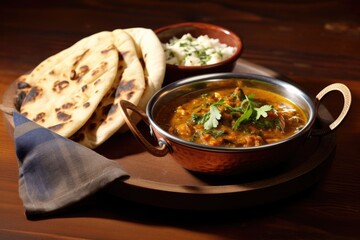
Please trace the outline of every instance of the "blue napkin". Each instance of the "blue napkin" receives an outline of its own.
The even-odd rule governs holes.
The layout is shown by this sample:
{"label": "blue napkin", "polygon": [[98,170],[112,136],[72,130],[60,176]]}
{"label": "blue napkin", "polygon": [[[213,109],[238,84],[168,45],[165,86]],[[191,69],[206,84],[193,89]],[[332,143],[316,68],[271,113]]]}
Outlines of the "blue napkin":
{"label": "blue napkin", "polygon": [[92,150],[59,135],[29,120],[21,114],[14,112],[13,118],[15,126],[14,137],[19,168],[19,193],[28,217],[44,214],[48,214],[70,206],[75,203],[96,192],[116,179],[127,179],[129,176],[116,161],[108,159]]}

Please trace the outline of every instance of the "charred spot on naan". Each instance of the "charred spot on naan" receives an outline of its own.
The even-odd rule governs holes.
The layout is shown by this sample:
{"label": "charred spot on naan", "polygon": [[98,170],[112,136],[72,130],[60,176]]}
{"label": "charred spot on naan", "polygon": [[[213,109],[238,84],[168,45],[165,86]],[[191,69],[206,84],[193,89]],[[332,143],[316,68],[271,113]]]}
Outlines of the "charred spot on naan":
{"label": "charred spot on naan", "polygon": [[106,62],[101,62],[100,65],[91,72],[91,76],[95,76],[99,74],[97,73],[101,73],[105,71],[107,67],[108,63]]}
{"label": "charred spot on naan", "polygon": [[73,70],[75,69],[71,70],[70,75],[70,80],[74,80],[78,79],[77,76],[77,74],[75,70]]}
{"label": "charred spot on naan", "polygon": [[113,50],[117,50],[115,46],[113,45],[110,46],[106,49],[101,51],[101,54],[106,54],[111,51]]}
{"label": "charred spot on naan", "polygon": [[101,78],[98,78],[94,83],[94,85],[99,85],[97,84],[101,83]]}
{"label": "charred spot on naan", "polygon": [[121,81],[117,89],[115,96],[116,98],[120,98],[126,95],[125,99],[127,100],[130,99],[134,92],[135,91],[137,90],[136,79],[131,79],[133,80],[125,81],[126,80]]}
{"label": "charred spot on naan", "polygon": [[91,49],[85,49],[84,52],[74,57],[73,60],[74,61],[72,65],[74,68],[79,64],[79,63],[86,55],[90,50]]}
{"label": "charred spot on naan", "polygon": [[39,112],[33,120],[35,122],[41,122],[39,121],[44,122],[45,121],[44,118],[46,115],[44,112],[40,112],[40,114]]}
{"label": "charred spot on naan", "polygon": [[146,68],[146,64],[143,58],[141,56],[139,59],[142,66],[145,72]]}
{"label": "charred spot on naan", "polygon": [[25,91],[17,91],[14,101],[15,108],[19,111],[24,100],[27,94],[27,92]]}
{"label": "charred spot on naan", "polygon": [[85,74],[89,72],[90,68],[88,67],[90,66],[84,65],[80,67],[78,73],[77,71],[76,76],[78,80],[82,78]]}
{"label": "charred spot on naan", "polygon": [[22,103],[22,105],[24,105],[29,102],[35,101],[37,97],[41,96],[43,92],[43,89],[39,87],[35,87],[37,86],[31,88],[31,89],[26,96]]}
{"label": "charred spot on naan", "polygon": [[[57,132],[64,128],[66,124],[72,122],[71,117],[72,116],[66,113],[61,111],[57,111],[56,115],[57,117],[61,122],[61,123],[47,127],[50,130]],[[40,117],[39,120],[41,120]]]}
{"label": "charred spot on naan", "polygon": [[90,69],[89,66],[85,65],[80,66],[77,70],[75,69],[71,70],[70,75],[70,80],[75,81],[75,80],[77,81],[81,80],[81,79],[85,74],[89,72]]}
{"label": "charred spot on naan", "polygon": [[62,105],[62,109],[69,109],[74,106],[74,103],[69,102],[67,103],[66,103]]}
{"label": "charred spot on naan", "polygon": [[66,109],[64,110],[69,109],[70,109],[76,104],[69,102],[64,104],[59,108],[55,108],[55,112],[58,112],[62,109]]}
{"label": "charred spot on naan", "polygon": [[81,87],[82,92],[85,92],[88,87],[86,84]]}
{"label": "charred spot on naan", "polygon": [[62,123],[58,124],[48,127],[48,129],[53,131],[56,132],[57,132],[63,128],[66,124],[67,123]]}
{"label": "charred spot on naan", "polygon": [[58,111],[56,117],[57,115],[57,119],[61,121],[65,122],[71,119],[71,115],[66,113],[62,111]]}
{"label": "charred spot on naan", "polygon": [[19,77],[16,82],[16,92],[14,100],[15,109],[20,110],[22,104],[25,98],[30,91],[31,90],[31,86],[30,84],[26,82],[26,79],[27,75],[23,75]]}
{"label": "charred spot on naan", "polygon": [[30,89],[31,87],[31,85],[30,84],[20,80],[20,81],[17,82],[17,89],[22,89],[20,90],[26,89]]}
{"label": "charred spot on naan", "polygon": [[70,85],[69,81],[65,80],[57,80],[59,81],[55,81],[53,86],[52,90],[57,93],[60,93],[66,88]]}

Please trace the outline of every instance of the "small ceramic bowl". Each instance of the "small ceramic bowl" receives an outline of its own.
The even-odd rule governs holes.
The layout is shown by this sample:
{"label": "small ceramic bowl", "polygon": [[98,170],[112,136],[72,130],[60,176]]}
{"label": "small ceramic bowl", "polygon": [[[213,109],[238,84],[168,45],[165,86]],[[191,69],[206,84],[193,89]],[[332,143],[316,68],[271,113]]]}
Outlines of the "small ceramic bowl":
{"label": "small ceramic bowl", "polygon": [[202,35],[206,35],[210,38],[219,39],[220,43],[226,44],[227,46],[236,47],[236,51],[231,57],[226,59],[221,62],[213,64],[198,66],[185,66],[169,64],[166,64],[166,70],[164,84],[165,85],[174,81],[184,78],[202,74],[220,72],[231,72],[234,68],[237,60],[240,56],[242,52],[243,46],[241,39],[233,32],[220,26],[206,23],[192,22],[185,22],[182,23],[165,26],[155,30],[155,32],[162,43],[167,43],[173,37],[181,38],[185,34],[190,33],[195,38],[196,38]]}
{"label": "small ceramic bowl", "polygon": [[[311,137],[321,136],[334,130],[342,121],[345,117],[350,107],[351,101],[351,94],[348,88],[343,84],[337,82],[326,87],[317,94],[315,101],[301,89],[293,84],[274,78],[251,74],[231,73],[217,73],[198,76],[177,81],[164,87],[151,98],[146,109],[146,113],[142,112],[139,108],[127,101],[122,101],[120,104],[127,123],[130,129],[147,150],[147,151],[156,156],[163,156],[170,154],[174,160],[186,169],[199,173],[217,175],[227,175],[252,173],[273,167],[287,160],[291,154]],[[303,128],[293,135],[281,141],[253,147],[218,147],[200,144],[183,140],[169,133],[157,123],[158,115],[162,107],[194,91],[209,91],[223,87],[230,87],[239,86],[239,84],[262,89],[278,94],[292,102],[302,109],[307,117],[307,121]],[[318,129],[314,123],[318,116],[318,110],[319,104],[322,98],[331,91],[338,91],[343,94],[344,101],[343,110],[334,122],[330,124],[326,123],[326,127]],[[156,138],[158,142],[158,146],[153,146],[143,135],[132,121],[127,110],[132,110],[141,115],[143,119],[150,127],[151,132]]]}

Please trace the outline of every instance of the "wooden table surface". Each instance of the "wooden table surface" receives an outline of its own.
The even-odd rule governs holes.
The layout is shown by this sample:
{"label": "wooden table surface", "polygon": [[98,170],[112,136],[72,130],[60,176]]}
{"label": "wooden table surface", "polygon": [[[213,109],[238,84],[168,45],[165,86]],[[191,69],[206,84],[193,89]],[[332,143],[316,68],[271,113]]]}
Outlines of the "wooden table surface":
{"label": "wooden table surface", "polygon": [[[67,212],[49,219],[27,220],[18,191],[18,169],[13,142],[2,120],[0,124],[0,239],[360,239],[360,143],[360,113],[359,109],[360,87],[360,1],[249,1],[142,1],[138,0],[106,1],[13,1],[5,0],[0,3],[0,97],[17,77],[33,68],[44,59],[56,53],[82,38],[96,32],[119,28],[142,27],[155,29],[164,25],[188,21],[209,22],[227,27],[242,37],[244,44],[242,58],[280,73],[300,85],[314,96],[327,85],[337,82],[346,84],[351,90],[353,99],[350,113],[337,131],[336,139],[337,143],[335,155],[323,178],[312,187],[291,197],[269,205],[248,209],[219,212],[208,211],[204,212],[169,210],[143,205],[112,197],[101,192]],[[324,103],[335,117],[341,110],[342,101],[339,94],[334,93],[325,98]]]}

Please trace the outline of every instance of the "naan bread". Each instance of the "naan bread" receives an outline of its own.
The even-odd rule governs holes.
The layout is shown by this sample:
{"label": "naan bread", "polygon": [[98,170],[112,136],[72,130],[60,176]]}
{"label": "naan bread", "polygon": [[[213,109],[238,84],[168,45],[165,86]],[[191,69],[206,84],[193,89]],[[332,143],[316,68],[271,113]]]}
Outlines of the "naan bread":
{"label": "naan bread", "polygon": [[[77,142],[90,148],[96,148],[117,132],[123,132],[128,130],[119,105],[120,100],[128,100],[143,110],[154,93],[161,88],[164,78],[166,65],[164,52],[161,43],[154,32],[150,29],[142,28],[130,28],[97,33],[81,40],[72,46],[47,59],[37,66],[29,75],[25,75],[20,78],[17,85],[16,103],[20,112],[35,122]],[[140,118],[135,113],[132,117],[134,122],[138,122]]]}
{"label": "naan bread", "polygon": [[118,63],[118,52],[114,44],[114,38],[112,32],[100,32],[85,38],[59,53],[48,58],[35,68],[26,79],[25,82],[31,86],[31,89],[25,98],[20,109],[21,113],[31,120],[65,137],[70,137],[86,123],[104,96],[110,89],[117,73]]}
{"label": "naan bread", "polygon": [[140,109],[144,110],[149,100],[154,94],[157,91],[161,88],[163,83],[166,67],[166,60],[164,51],[160,41],[154,32],[150,29],[137,27],[138,28],[133,28],[123,29],[128,33],[129,33],[134,40],[136,44],[136,48],[137,54],[139,58],[143,65],[145,77],[146,85],[145,91],[138,105]]}
{"label": "naan bread", "polygon": [[119,54],[119,62],[118,71],[114,82],[111,88],[104,97],[90,119],[71,139],[81,144],[90,148],[95,148],[104,142],[122,127],[126,123],[121,113],[120,105],[119,104],[120,100],[127,100],[136,105],[138,104],[144,92],[145,86],[144,72],[139,59],[137,56],[135,45],[131,37],[124,31],[119,29],[118,29],[113,31],[114,39],[114,44]]}

